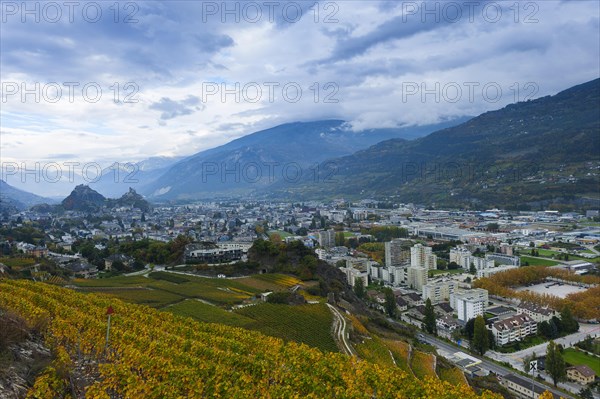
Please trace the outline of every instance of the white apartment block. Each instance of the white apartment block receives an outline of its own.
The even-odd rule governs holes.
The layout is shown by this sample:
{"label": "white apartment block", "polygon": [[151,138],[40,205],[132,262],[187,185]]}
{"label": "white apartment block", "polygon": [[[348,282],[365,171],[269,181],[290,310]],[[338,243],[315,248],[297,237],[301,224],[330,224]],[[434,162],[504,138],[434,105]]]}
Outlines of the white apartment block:
{"label": "white apartment block", "polygon": [[463,247],[458,247],[450,250],[450,262],[454,262],[466,270],[470,269],[471,264],[474,264],[476,270],[482,270],[494,267],[494,261],[491,259],[482,258],[474,256],[472,254],[470,251]]}
{"label": "white apartment block", "polygon": [[429,282],[423,286],[422,297],[425,302],[428,298],[434,304],[450,300],[450,295],[455,293],[458,288],[458,282],[453,280],[439,280]]}
{"label": "white apartment block", "polygon": [[335,246],[335,238],[336,232],[333,230],[325,230],[323,231],[319,231],[318,234],[318,241],[320,246],[324,248],[327,248]]}
{"label": "white apartment block", "polygon": [[491,329],[496,341],[496,344],[500,346],[508,344],[508,343],[521,340],[527,336],[532,335],[537,333],[537,322],[525,314],[518,314],[509,318],[493,323]]}
{"label": "white apartment block", "polygon": [[346,274],[348,284],[354,288],[355,282],[359,279],[363,279],[363,286],[367,288],[368,282],[368,274],[366,268],[364,270],[360,270],[354,267],[354,265],[347,262],[347,267],[341,267],[340,270]]}
{"label": "white apartment block", "polygon": [[500,253],[494,253],[492,254],[486,254],[485,258],[493,261],[498,263],[500,265],[508,265],[520,267],[520,257],[511,255],[508,255]]}
{"label": "white apartment block", "polygon": [[550,321],[554,315],[558,317],[558,313],[554,310],[548,307],[541,306],[528,302],[521,302],[517,308],[517,314],[524,314],[528,316],[538,323],[545,321]]}
{"label": "white apartment block", "polygon": [[389,242],[385,242],[385,263],[387,267],[398,266],[403,265],[408,263],[410,259],[408,250],[404,249],[402,245],[405,240],[399,239],[394,239]]}
{"label": "white apartment block", "polygon": [[493,267],[489,268],[480,270],[477,271],[477,277],[480,278],[484,277],[488,277],[496,273],[518,268],[518,266],[510,265],[506,265],[504,266]]}
{"label": "white apartment block", "polygon": [[463,268],[468,270],[470,266],[470,258],[472,257],[472,253],[464,247],[451,248],[449,254],[449,261],[454,262]]}
{"label": "white apartment block", "polygon": [[484,314],[488,301],[488,291],[484,289],[471,289],[473,290],[462,291],[458,291],[450,295],[450,306],[457,312],[458,320],[465,323],[471,319]]}
{"label": "white apartment block", "polygon": [[424,246],[421,244],[417,244],[412,247],[410,251],[411,257],[411,267],[420,267],[425,268],[431,270],[435,270],[437,267],[437,256],[432,254],[432,248]]}
{"label": "white apartment block", "polygon": [[413,267],[412,265],[408,269],[408,278],[407,285],[416,290],[420,292],[423,292],[423,287],[427,284],[428,280],[428,269],[424,267]]}

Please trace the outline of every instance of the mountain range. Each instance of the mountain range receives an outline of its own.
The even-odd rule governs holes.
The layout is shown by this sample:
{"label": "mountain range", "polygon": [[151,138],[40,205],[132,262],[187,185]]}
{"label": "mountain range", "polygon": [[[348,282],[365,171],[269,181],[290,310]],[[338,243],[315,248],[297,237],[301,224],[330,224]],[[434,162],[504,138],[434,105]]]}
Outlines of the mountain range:
{"label": "mountain range", "polygon": [[52,199],[42,197],[16,188],[6,183],[4,180],[0,179],[0,212],[7,211],[13,212],[19,210],[23,210],[37,204],[48,203],[55,203]]}
{"label": "mountain range", "polygon": [[[115,197],[133,186],[152,202],[181,201],[219,197],[270,198],[302,200],[340,197],[355,198],[383,198],[441,206],[505,207],[517,209],[540,208],[556,202],[599,207],[600,192],[600,78],[553,95],[518,103],[471,118],[463,118],[434,125],[353,132],[345,121],[337,120],[289,123],[251,134],[185,158],[155,157],[136,165],[133,184],[122,178],[115,183],[115,168],[107,168],[102,179],[88,187]],[[21,191],[1,182],[0,201],[3,207],[20,209],[47,200]],[[134,170],[123,164],[118,167],[120,177]]]}
{"label": "mountain range", "polygon": [[469,119],[465,117],[433,125],[407,127],[391,129],[374,129],[356,132],[352,131],[347,123],[341,120],[330,120],[288,123],[245,136],[218,147],[197,153],[171,166],[167,172],[155,181],[140,190],[152,200],[173,200],[207,198],[218,196],[241,196],[246,195],[260,188],[268,187],[287,173],[293,173],[293,170],[306,170],[325,160],[351,154],[386,139],[403,137],[408,138],[420,137],[441,128],[453,126]]}
{"label": "mountain range", "polygon": [[598,206],[600,183],[600,78],[560,92],[555,95],[509,105],[499,110],[488,112],[456,126],[444,129],[414,140],[395,139],[384,141],[362,151],[321,164],[320,174],[316,179],[310,176],[299,182],[288,181],[271,188],[268,195],[272,197],[275,191],[279,196],[293,198],[322,198],[338,196],[363,197],[395,196],[400,201],[449,206],[498,206],[517,208],[539,207],[555,202],[575,202],[580,205],[586,201]]}

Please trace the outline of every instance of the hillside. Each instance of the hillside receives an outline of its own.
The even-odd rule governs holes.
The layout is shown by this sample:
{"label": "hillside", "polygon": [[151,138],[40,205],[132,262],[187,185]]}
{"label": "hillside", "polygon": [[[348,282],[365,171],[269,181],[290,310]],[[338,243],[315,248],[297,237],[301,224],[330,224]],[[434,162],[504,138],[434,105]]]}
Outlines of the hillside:
{"label": "hillside", "polygon": [[[305,398],[369,398],[375,391],[378,398],[453,398],[468,399],[477,397],[468,386],[451,384],[431,379],[419,380],[399,369],[380,366],[333,353],[325,354],[318,350],[237,328],[216,324],[200,323],[142,306],[127,304],[115,299],[93,294],[85,295],[42,283],[1,280],[0,285],[0,308],[21,315],[29,325],[39,328],[55,355],[52,365],[37,379],[32,392],[41,397],[59,397],[71,388],[67,382],[70,377],[79,395],[98,398],[114,397],[175,398],[181,397],[280,398],[300,397]],[[109,304],[113,309],[109,350],[105,352],[106,310]],[[480,397],[501,398],[495,394],[486,392]],[[87,371],[84,376],[81,370],[84,363]]]}
{"label": "hillside", "polygon": [[53,201],[47,198],[42,197],[14,187],[4,181],[5,180],[0,179],[0,210],[4,208],[8,210],[16,210],[14,209],[22,210],[37,204],[48,203],[52,203]]}
{"label": "hillside", "polygon": [[351,154],[381,141],[393,138],[410,139],[419,137],[444,127],[453,126],[468,119],[461,118],[456,120],[428,126],[418,126],[390,129],[374,129],[357,132],[351,131],[345,122],[340,120],[330,120],[289,123],[247,135],[221,146],[197,153],[175,164],[157,180],[141,189],[142,193],[156,200],[200,198],[222,195],[243,195],[252,191],[259,187],[267,187],[274,182],[281,179],[284,168],[288,165],[305,169],[327,159]]}
{"label": "hillside", "polygon": [[143,211],[148,211],[150,208],[150,204],[132,188],[118,199],[108,199],[87,185],[78,185],[73,190],[70,195],[63,200],[61,204],[63,210],[68,210],[88,212],[95,211],[103,207],[113,208],[116,207],[132,207],[137,208]]}
{"label": "hillside", "polygon": [[394,139],[382,142],[352,155],[331,160],[322,166],[318,182],[311,176],[300,182],[279,186],[277,192],[281,197],[308,198],[323,198],[337,196],[371,197],[396,196],[402,201],[444,206],[499,206],[516,208],[558,202],[586,202],[582,198],[592,196],[598,204],[600,137],[600,78],[554,95],[510,105],[502,109],[485,113],[462,124],[435,132],[425,137],[410,141]]}

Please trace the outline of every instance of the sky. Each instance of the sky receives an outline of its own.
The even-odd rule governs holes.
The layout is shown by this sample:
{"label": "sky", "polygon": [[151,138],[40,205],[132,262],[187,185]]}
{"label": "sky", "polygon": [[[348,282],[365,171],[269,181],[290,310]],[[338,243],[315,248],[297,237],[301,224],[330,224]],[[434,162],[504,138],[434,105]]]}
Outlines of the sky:
{"label": "sky", "polygon": [[550,95],[600,76],[600,3],[594,0],[545,1],[310,1],[216,1],[42,2],[0,1],[0,52],[0,156],[3,163],[14,162],[29,166],[36,162],[99,162],[104,165],[115,162],[138,161],[154,156],[184,156],[225,143],[232,139],[286,122],[331,119],[345,119],[352,130],[426,124],[501,108],[510,103]]}

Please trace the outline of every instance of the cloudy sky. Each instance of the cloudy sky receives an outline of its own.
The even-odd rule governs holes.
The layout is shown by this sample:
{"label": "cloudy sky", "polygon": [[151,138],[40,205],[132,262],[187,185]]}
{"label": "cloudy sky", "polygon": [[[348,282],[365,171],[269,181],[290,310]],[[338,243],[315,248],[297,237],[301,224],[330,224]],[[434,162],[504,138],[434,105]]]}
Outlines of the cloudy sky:
{"label": "cloudy sky", "polygon": [[286,122],[336,118],[347,120],[355,130],[429,123],[464,115],[475,115],[520,100],[554,94],[573,85],[597,78],[600,74],[599,3],[595,1],[562,1],[484,2],[320,1],[234,2],[167,1],[97,2],[1,2],[0,65],[2,86],[0,144],[2,162],[137,161],[152,156],[189,155],[255,131]]}

